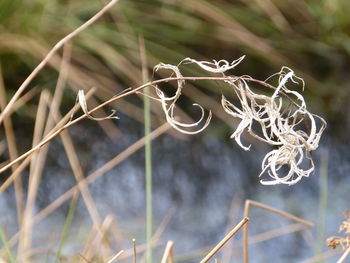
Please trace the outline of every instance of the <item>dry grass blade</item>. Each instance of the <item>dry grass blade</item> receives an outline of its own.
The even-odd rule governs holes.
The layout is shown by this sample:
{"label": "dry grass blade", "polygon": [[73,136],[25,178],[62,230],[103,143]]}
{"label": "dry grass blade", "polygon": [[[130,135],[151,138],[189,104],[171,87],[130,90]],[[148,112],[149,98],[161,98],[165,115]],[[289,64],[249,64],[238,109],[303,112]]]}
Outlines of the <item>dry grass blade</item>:
{"label": "dry grass blade", "polygon": [[124,252],[122,249],[119,253],[118,253],[108,261],[108,263],[112,263],[116,261]]}
{"label": "dry grass blade", "polygon": [[[235,193],[235,194],[232,199],[229,211],[227,217],[228,215],[226,226],[226,231],[224,232],[229,232],[229,231],[234,223],[235,222],[239,219],[239,215],[241,207],[242,199],[240,198],[238,193]],[[231,261],[231,257],[234,251],[234,245],[232,241],[222,248],[221,257],[221,262],[229,262]]]}
{"label": "dry grass blade", "polygon": [[303,230],[307,227],[306,226],[302,224],[298,223],[294,224],[293,224],[281,227],[277,229],[272,230],[267,232],[262,233],[249,238],[249,244],[252,244],[262,242],[268,240],[287,234]]}
{"label": "dry grass blade", "polygon": [[[32,156],[32,152],[33,153],[40,149],[45,143],[41,142],[41,147],[35,147],[29,151],[28,151],[26,155],[22,155],[23,158],[17,158],[13,163],[11,166],[15,164],[24,159],[25,159],[6,180],[0,187],[0,193],[3,193],[9,186],[20,174],[27,166],[31,161]],[[71,116],[79,107],[79,105],[75,105],[55,126],[49,133],[45,138],[44,140],[45,142],[45,139],[47,144],[50,140],[47,140],[47,138],[51,138],[52,139],[62,131],[62,126],[69,120]],[[95,89],[91,89],[87,95],[86,96],[86,97],[90,97],[95,91]],[[56,135],[52,137],[53,134],[57,134]],[[47,124],[46,128],[47,126],[48,128],[48,122]]]}
{"label": "dry grass blade", "polygon": [[[252,32],[244,25],[240,23],[227,13],[216,5],[215,2],[191,0],[186,0],[188,1],[181,2],[181,6],[186,6],[190,10],[196,10],[196,16],[200,15],[204,19],[211,22],[213,24],[217,25],[218,30],[215,31],[216,38],[224,40],[226,42],[237,44],[243,44],[262,55],[268,56],[268,59],[275,62],[279,64],[287,62],[287,58],[279,52],[265,39],[257,35]],[[166,0],[169,2],[171,0]]]}
{"label": "dry grass blade", "polygon": [[[263,209],[277,214],[294,221],[307,227],[313,227],[314,225],[313,223],[300,218],[281,210],[271,207],[255,201],[249,200],[248,199],[245,203],[244,214],[245,217],[249,217],[250,211],[250,207],[253,206],[258,207]],[[248,233],[248,229],[249,225],[247,223],[244,227],[243,232],[243,251],[244,263],[248,263],[249,261],[248,244],[249,246]]]}
{"label": "dry grass blade", "polygon": [[98,234],[102,233],[100,229],[101,220],[91,194],[86,183],[84,179],[83,171],[80,164],[78,156],[74,147],[73,142],[66,130],[61,133],[61,137],[68,159],[74,175],[77,182],[78,188],[84,200],[86,206],[90,215],[95,228],[98,230]]}
{"label": "dry grass blade", "polygon": [[167,225],[168,225],[176,210],[176,208],[174,205],[173,208],[172,206],[164,217],[160,224],[158,226],[156,230],[153,235],[152,239],[152,243],[153,243],[159,240]]}
{"label": "dry grass blade", "polygon": [[[55,123],[54,121],[55,114],[57,115],[56,111],[58,111],[59,105],[62,97],[67,71],[67,66],[66,66],[68,59],[66,59],[70,57],[70,49],[67,45],[64,50],[62,65],[56,88],[55,90],[54,99],[51,101],[49,92],[47,92],[42,96],[43,100],[40,100],[38,110],[37,120],[42,120],[41,125],[36,125],[35,130],[35,137],[33,141],[33,145],[37,144],[41,139],[44,135],[49,133]],[[31,165],[30,170],[30,181],[33,175],[37,179],[35,184],[30,186],[36,189],[39,187],[34,185],[39,184],[48,151],[48,146],[39,152],[32,158],[30,158]],[[50,110],[46,124],[44,125],[45,114],[45,110],[41,109],[43,108],[50,107]],[[31,207],[27,201],[26,211],[28,216],[31,213],[30,210],[33,210],[34,205]],[[35,224],[32,222],[28,223],[27,221],[33,219],[25,219],[27,220],[23,226],[26,230],[27,225],[31,228]],[[30,189],[29,193],[32,195],[31,202],[34,202],[36,193],[35,195],[34,190]],[[22,167],[26,166],[29,162],[25,162],[18,167],[20,172],[22,169]],[[13,174],[20,174],[15,170]],[[45,102],[46,107],[41,105]],[[30,231],[27,236],[30,238]],[[54,116],[50,119],[50,114]],[[23,241],[24,243],[28,243]]]}
{"label": "dry grass blade", "polygon": [[15,112],[20,108],[25,105],[38,94],[39,94],[40,91],[38,87],[33,87],[16,101],[10,111],[7,116],[8,117],[14,112]]}
{"label": "dry grass blade", "polygon": [[266,1],[259,0],[255,0],[255,1],[260,7],[268,16],[280,30],[289,32],[293,29],[292,28],[287,20],[284,16],[283,14],[273,2],[272,0],[264,0]]}
{"label": "dry grass blade", "polygon": [[[170,221],[176,209],[176,207],[173,207],[169,209],[169,210],[151,237],[150,244],[146,244],[147,246],[147,250],[149,245],[151,246],[151,248],[158,244],[159,242],[159,240],[166,227]],[[141,260],[141,262],[145,262],[146,261],[147,251],[146,249],[146,253],[143,256]]]}
{"label": "dry grass blade", "polygon": [[0,113],[0,125],[4,118],[8,113],[12,107],[15,102],[20,96],[29,84],[34,78],[48,62],[53,56],[63,45],[92,24],[97,20],[108,10],[116,3],[119,1],[117,0],[112,0],[107,4],[97,13],[91,18],[79,27],[59,41],[51,50],[46,56],[27,78],[18,89],[4,110]]}
{"label": "dry grass blade", "polygon": [[174,262],[174,255],[173,248],[174,244],[173,241],[168,241],[166,245],[166,247],[161,260],[161,263],[167,263],[165,262],[172,263]]}
{"label": "dry grass blade", "polygon": [[[112,250],[112,249],[109,237],[109,233],[112,227],[115,220],[112,215],[108,215],[104,220],[100,228],[100,229],[102,236],[92,234],[91,239],[86,242],[86,246],[85,250],[82,254],[85,258],[90,259],[92,255],[97,254],[98,258],[102,258],[103,263],[104,262],[108,261],[104,255],[106,254],[105,250],[108,249],[109,251]],[[95,233],[95,229],[93,229],[92,233]]]}
{"label": "dry grass blade", "polygon": [[[23,221],[21,227],[21,233],[19,245],[18,262],[26,262],[29,260],[27,252],[30,250],[32,241],[33,219],[34,212],[35,208],[36,199],[41,178],[38,168],[40,165],[40,157],[38,152],[31,160],[30,166],[28,190],[27,199],[23,216]],[[48,91],[44,90],[40,97],[39,104],[37,110],[36,120],[34,130],[33,141],[33,145],[37,144],[41,139],[43,135],[44,130],[44,126],[46,115],[47,104],[49,95]]]}
{"label": "dry grass blade", "polygon": [[[123,259],[129,258],[134,256],[134,248],[132,247],[131,249],[125,250],[125,251],[121,257],[120,256],[120,260],[125,260]],[[136,253],[139,254],[140,254],[146,251],[146,244],[140,244],[142,245],[137,245],[136,248]],[[151,244],[154,246],[158,246],[159,244],[158,242],[156,243]]]}
{"label": "dry grass blade", "polygon": [[[86,184],[82,183],[80,184],[78,183],[84,180],[83,171],[79,161],[79,159],[72,141],[71,137],[67,131],[64,131],[60,134],[64,148],[74,175],[79,187],[79,190],[81,193],[95,227],[99,232],[101,234],[100,226],[101,220],[98,214],[96,206]],[[63,119],[58,110],[58,106],[62,92],[57,92],[58,90],[62,90],[63,85],[59,85],[55,90],[55,95],[60,94],[54,97],[56,98],[60,98],[53,101],[50,113],[52,114],[51,122],[48,121],[48,130],[53,126],[54,122],[58,122]],[[85,95],[84,98],[85,101]]]}
{"label": "dry grass blade", "polygon": [[0,141],[0,155],[2,155],[7,149],[7,145],[5,140],[4,139]]}
{"label": "dry grass blade", "polygon": [[16,179],[21,173],[27,167],[31,161],[32,155],[31,155],[21,163],[13,172],[5,181],[0,187],[0,193],[3,193],[11,184],[11,183],[15,181]]}
{"label": "dry grass blade", "polygon": [[[16,139],[12,123],[11,117],[7,116],[4,120],[4,125],[6,141],[7,142],[10,160],[14,160],[18,157],[18,153]],[[18,225],[20,226],[22,222],[23,210],[24,205],[23,202],[23,187],[21,178],[17,178],[14,182],[16,205],[18,221]],[[0,105],[2,112],[7,105],[6,96],[6,92],[1,66],[0,64]],[[12,173],[18,167],[16,166],[12,167]]]}
{"label": "dry grass blade", "polygon": [[[141,138],[141,139],[137,141],[104,165],[85,178],[76,185],[68,190],[57,199],[37,214],[33,219],[34,224],[39,222],[50,214],[63,204],[72,198],[79,189],[79,184],[85,183],[90,184],[129,157],[144,146],[145,142],[145,138]],[[168,123],[164,123],[150,134],[151,141],[159,136],[167,132],[171,127]],[[9,244],[12,246],[17,242],[20,231],[10,239]]]}
{"label": "dry grass blade", "polygon": [[137,261],[137,253],[136,244],[136,240],[134,239],[132,239],[133,249],[133,263],[136,263]]}
{"label": "dry grass blade", "polygon": [[345,262],[345,260],[350,253],[350,247],[348,247],[341,257],[339,259],[337,262],[337,263],[341,263]]}
{"label": "dry grass blade", "polygon": [[205,256],[203,260],[200,261],[200,263],[205,263],[209,261],[225,244],[225,243],[229,240],[249,221],[249,219],[248,217],[244,217],[242,221],[233,228],[218,244]]}

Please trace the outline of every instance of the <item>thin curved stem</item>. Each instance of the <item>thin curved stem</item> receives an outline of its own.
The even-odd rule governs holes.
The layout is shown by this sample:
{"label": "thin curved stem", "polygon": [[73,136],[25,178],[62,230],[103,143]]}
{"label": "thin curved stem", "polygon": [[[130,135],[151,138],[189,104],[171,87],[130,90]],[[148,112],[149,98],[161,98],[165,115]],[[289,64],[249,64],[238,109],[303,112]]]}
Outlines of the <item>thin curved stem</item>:
{"label": "thin curved stem", "polygon": [[[0,174],[4,172],[14,165],[23,160],[32,154],[40,149],[45,145],[52,140],[63,131],[68,128],[80,121],[86,118],[90,115],[96,111],[109,104],[123,98],[137,93],[147,87],[156,85],[160,83],[164,83],[172,81],[183,80],[189,80],[193,81],[202,80],[216,81],[235,80],[242,80],[246,81],[253,82],[271,89],[277,89],[271,85],[260,80],[255,79],[248,77],[180,77],[169,77],[166,78],[155,80],[144,84],[138,87],[123,93],[119,95],[115,96],[92,109],[86,114],[84,114],[79,117],[75,119],[70,121],[55,132],[50,135],[34,147],[0,169]],[[296,106],[300,106],[299,105],[290,99]],[[283,94],[288,98],[290,97],[286,94]]]}

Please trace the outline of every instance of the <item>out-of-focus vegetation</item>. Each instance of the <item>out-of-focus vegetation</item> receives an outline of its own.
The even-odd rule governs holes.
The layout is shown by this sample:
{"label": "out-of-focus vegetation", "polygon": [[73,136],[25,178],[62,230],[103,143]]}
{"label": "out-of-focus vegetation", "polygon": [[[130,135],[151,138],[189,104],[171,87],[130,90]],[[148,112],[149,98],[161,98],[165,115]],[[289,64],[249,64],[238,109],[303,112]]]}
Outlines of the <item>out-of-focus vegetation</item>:
{"label": "out-of-focus vegetation", "polygon": [[[87,88],[95,85],[104,92],[98,95],[102,99],[119,91],[123,88],[141,83],[140,72],[139,43],[138,39],[141,35],[145,40],[150,70],[157,62],[176,64],[184,57],[233,60],[243,54],[247,55],[245,61],[237,70],[263,79],[271,73],[278,71],[283,64],[292,68],[307,81],[306,93],[315,111],[327,115],[330,120],[341,121],[345,119],[349,99],[350,33],[350,23],[348,17],[350,5],[348,0],[326,1],[264,1],[258,0],[224,1],[190,0],[186,1],[168,0],[159,1],[140,0],[136,1],[121,1],[97,23],[74,39],[72,45],[72,61],[74,65],[74,76],[70,76],[69,85]],[[2,67],[9,97],[23,80],[57,41],[93,15],[105,2],[101,1],[45,1],[3,0],[0,4],[0,50]],[[47,67],[31,86],[52,89],[56,83],[59,56],[56,61],[52,61],[51,67]],[[130,113],[129,108],[124,106],[119,108]]]}

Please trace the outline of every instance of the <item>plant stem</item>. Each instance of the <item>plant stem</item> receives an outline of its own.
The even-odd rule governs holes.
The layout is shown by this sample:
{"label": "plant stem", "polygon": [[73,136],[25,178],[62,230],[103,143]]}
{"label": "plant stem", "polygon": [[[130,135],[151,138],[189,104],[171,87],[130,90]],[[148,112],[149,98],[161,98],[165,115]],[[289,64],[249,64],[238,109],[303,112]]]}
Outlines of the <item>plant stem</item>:
{"label": "plant stem", "polygon": [[[150,100],[148,96],[144,96],[144,119],[145,137],[146,141],[145,146],[145,165],[146,187],[146,237],[147,247],[146,256],[147,254],[146,261],[148,263],[152,263],[152,227],[153,223],[152,194],[152,159],[151,155],[152,153],[150,136],[149,135],[151,131],[150,118],[151,118],[150,109]],[[148,88],[145,89],[145,94],[148,94]]]}
{"label": "plant stem", "polygon": [[[145,170],[146,192],[146,263],[152,263],[152,246],[153,226],[153,222],[152,181],[152,153],[151,144],[152,142],[150,137],[151,129],[151,111],[149,93],[149,87],[146,87],[144,91],[145,95],[143,98],[144,100],[144,122],[145,144]],[[143,36],[139,36],[139,40],[140,56],[140,60],[142,68],[141,72],[142,74],[142,80],[145,84],[148,80],[147,64],[147,60],[145,44]]]}
{"label": "plant stem", "polygon": [[325,151],[321,156],[321,160],[320,175],[319,179],[320,187],[319,200],[318,219],[318,223],[317,234],[319,242],[316,245],[316,247],[315,254],[319,254],[322,252],[322,248],[324,245],[325,228],[326,222],[327,207],[328,191],[328,152]]}
{"label": "plant stem", "polygon": [[58,249],[56,255],[56,259],[55,263],[59,263],[60,262],[59,257],[60,259],[62,249],[67,239],[71,225],[73,220],[74,214],[75,213],[78,201],[78,196],[76,195],[74,195],[72,199],[66,219],[64,225],[61,238]]}
{"label": "plant stem", "polygon": [[[180,80],[190,80],[194,81],[199,80],[219,81],[230,80],[235,80],[239,79],[247,81],[256,83],[268,88],[277,89],[269,84],[259,80],[253,79],[249,77],[169,77],[148,82],[140,86],[129,91],[123,92],[123,93],[113,97],[97,106],[88,112],[88,114],[92,114],[99,109],[113,102],[123,98],[131,95],[136,94],[147,87],[157,85],[155,84],[163,83]],[[23,160],[32,154],[40,149],[49,142],[53,139],[64,130],[68,128],[78,122],[84,119],[89,115],[84,114],[79,117],[75,119],[70,121],[47,137],[37,145],[28,151],[6,165],[0,168],[0,174],[4,172],[17,163]],[[287,94],[280,93],[289,98]],[[300,107],[300,105],[297,105],[294,101],[293,104]]]}

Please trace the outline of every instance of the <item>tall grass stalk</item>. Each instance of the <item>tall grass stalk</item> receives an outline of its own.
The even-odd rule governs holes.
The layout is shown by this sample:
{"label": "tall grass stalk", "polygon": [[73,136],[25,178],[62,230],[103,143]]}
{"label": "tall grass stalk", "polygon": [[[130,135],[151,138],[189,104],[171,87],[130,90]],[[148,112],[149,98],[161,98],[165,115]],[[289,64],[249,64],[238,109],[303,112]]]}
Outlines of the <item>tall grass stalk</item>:
{"label": "tall grass stalk", "polygon": [[[148,87],[144,90],[145,96],[143,96],[144,104],[144,122],[145,146],[145,171],[146,193],[146,241],[147,245],[146,252],[146,263],[152,263],[152,244],[153,222],[153,215],[152,192],[152,153],[150,133],[151,133],[151,113],[149,93],[149,89]],[[145,49],[145,45],[143,37],[139,37],[140,52],[140,56],[142,68],[142,75],[143,83],[146,83],[148,81],[147,70],[147,62]]]}
{"label": "tall grass stalk", "polygon": [[[325,232],[326,220],[328,197],[328,152],[324,152],[321,157],[320,177],[319,179],[320,185],[319,200],[318,217],[317,240],[320,242],[317,242],[315,250],[315,254],[319,254],[322,252],[322,248],[324,244]],[[322,261],[320,262],[324,262],[326,261]]]}
{"label": "tall grass stalk", "polygon": [[[145,120],[144,125],[146,141],[145,146],[145,165],[146,187],[146,230],[147,252],[147,262],[150,263],[152,262],[152,231],[153,219],[152,196],[152,160],[151,153],[152,155],[151,145],[151,141],[149,135],[151,131],[150,126],[150,99],[146,96],[144,96],[144,110],[145,108],[144,114]],[[147,87],[144,94],[148,94],[148,89]]]}
{"label": "tall grass stalk", "polygon": [[[4,128],[6,140],[8,147],[9,155],[11,160],[15,159],[19,156],[18,152],[16,139],[13,125],[12,121],[11,116],[7,116],[4,120]],[[24,203],[23,205],[23,185],[21,177],[17,177],[14,181],[15,196],[18,221],[18,225],[21,225],[22,221]],[[6,90],[1,67],[0,63],[0,107],[2,112],[7,105],[6,96]],[[16,165],[12,167],[13,173],[18,166]]]}
{"label": "tall grass stalk", "polygon": [[59,257],[60,259],[62,249],[67,239],[70,229],[73,219],[77,206],[78,201],[78,197],[79,196],[75,195],[72,200],[70,204],[69,209],[64,225],[62,233],[61,238],[56,255],[56,258],[55,263],[59,263],[60,262]]}

